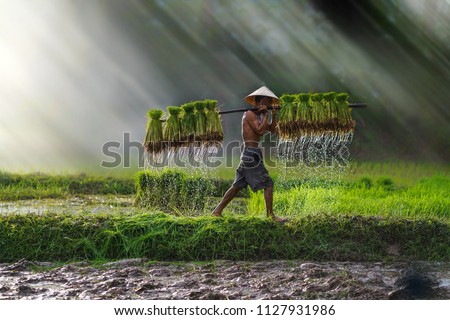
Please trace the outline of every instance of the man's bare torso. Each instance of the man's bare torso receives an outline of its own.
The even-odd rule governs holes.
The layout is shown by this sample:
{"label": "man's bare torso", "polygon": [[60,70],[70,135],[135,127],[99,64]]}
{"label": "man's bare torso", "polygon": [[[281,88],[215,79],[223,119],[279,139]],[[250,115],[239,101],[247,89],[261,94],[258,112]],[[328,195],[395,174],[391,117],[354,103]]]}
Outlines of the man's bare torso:
{"label": "man's bare torso", "polygon": [[260,135],[253,130],[249,123],[249,121],[254,121],[255,118],[258,118],[258,116],[255,112],[251,111],[248,111],[244,113],[242,120],[242,138],[245,146],[248,147],[257,147],[259,146],[259,142],[262,135]]}

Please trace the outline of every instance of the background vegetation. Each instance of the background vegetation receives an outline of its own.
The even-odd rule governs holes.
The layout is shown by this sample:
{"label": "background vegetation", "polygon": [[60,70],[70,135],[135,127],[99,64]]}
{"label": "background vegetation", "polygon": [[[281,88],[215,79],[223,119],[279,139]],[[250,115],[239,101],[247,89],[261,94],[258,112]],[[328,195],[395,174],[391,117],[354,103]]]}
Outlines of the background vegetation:
{"label": "background vegetation", "polygon": [[[351,152],[355,159],[368,161],[403,160],[448,163],[450,159],[450,112],[448,106],[450,99],[450,47],[450,6],[447,0],[356,0],[212,1],[205,0],[183,1],[112,0],[102,1],[41,0],[38,5],[25,1],[5,2],[0,11],[0,36],[7,44],[1,54],[0,67],[5,71],[0,80],[1,116],[0,121],[0,167],[4,170],[73,170],[98,169],[100,163],[112,159],[101,152],[103,145],[110,141],[122,143],[120,147],[111,149],[123,155],[126,144],[125,132],[133,142],[143,143],[148,109],[179,105],[187,101],[217,99],[219,109],[224,110],[246,106],[242,98],[264,84],[277,94],[304,92],[349,92],[351,102],[366,102],[369,108],[352,111],[357,124]],[[226,141],[239,139],[240,114],[223,116],[223,127]],[[130,149],[132,166],[137,166],[139,157],[135,143]],[[123,158],[120,167],[127,165]]]}

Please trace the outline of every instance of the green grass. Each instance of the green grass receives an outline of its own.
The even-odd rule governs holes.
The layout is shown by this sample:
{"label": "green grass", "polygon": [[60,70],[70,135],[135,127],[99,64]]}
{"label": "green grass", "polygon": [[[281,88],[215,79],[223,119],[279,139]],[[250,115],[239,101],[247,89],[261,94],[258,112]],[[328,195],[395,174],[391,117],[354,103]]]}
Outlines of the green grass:
{"label": "green grass", "polygon": [[450,166],[446,165],[429,163],[415,162],[392,161],[380,162],[369,162],[351,162],[348,173],[345,179],[352,181],[356,181],[365,177],[370,177],[370,179],[375,180],[385,177],[390,177],[396,184],[408,186],[416,183],[423,178],[427,178],[438,175],[450,178]]}
{"label": "green grass", "polygon": [[378,218],[355,215],[333,215],[323,214],[299,216],[284,226],[267,219],[249,216],[220,219],[211,217],[176,217],[162,213],[138,212],[131,215],[120,214],[98,215],[89,214],[83,215],[46,214],[42,215],[16,215],[0,216],[0,262],[13,261],[23,258],[42,261],[53,260],[59,261],[78,260],[105,260],[144,257],[155,260],[199,261],[220,259],[243,260],[284,259],[374,261],[389,259],[387,252],[389,245],[399,246],[402,259],[449,261],[449,226],[438,221],[389,218]]}
{"label": "green grass", "polygon": [[[430,178],[425,178],[410,187],[398,186],[389,178],[383,177],[373,181],[369,178],[362,178],[358,181],[337,183],[327,182],[314,183],[310,182],[299,184],[287,190],[282,188],[274,193],[274,211],[279,215],[293,217],[301,215],[309,215],[318,213],[337,214],[350,214],[371,216],[415,218],[428,219],[440,219],[450,223],[450,178],[443,176],[434,176]],[[248,205],[249,214],[257,215],[266,211],[262,192],[250,193]]]}
{"label": "green grass", "polygon": [[8,173],[0,171],[0,201],[9,201],[29,199],[56,198],[64,198],[70,195],[85,194],[134,194],[136,190],[134,178],[120,177],[98,176],[80,174],[75,174],[55,175],[39,173],[19,174]]}

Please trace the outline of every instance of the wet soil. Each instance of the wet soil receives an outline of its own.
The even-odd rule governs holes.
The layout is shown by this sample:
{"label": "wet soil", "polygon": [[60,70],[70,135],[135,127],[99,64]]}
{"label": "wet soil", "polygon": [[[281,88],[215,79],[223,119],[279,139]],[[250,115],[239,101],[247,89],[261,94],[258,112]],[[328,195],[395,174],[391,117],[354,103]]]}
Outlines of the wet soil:
{"label": "wet soil", "polygon": [[70,213],[74,214],[79,213],[109,213],[117,209],[123,212],[135,210],[133,206],[134,200],[133,196],[113,195],[80,195],[62,199],[36,199],[13,201],[0,202],[0,214],[43,214],[47,212],[59,213]]}
{"label": "wet soil", "polygon": [[[135,200],[135,196],[119,195],[79,195],[61,199],[37,199],[13,201],[8,201],[0,202],[0,214],[44,214],[48,212],[56,213],[60,214],[64,213],[73,214],[83,214],[87,213],[94,214],[110,214],[116,212],[121,214],[126,213],[133,213],[137,211],[144,210],[134,205]],[[225,214],[246,214],[247,199],[243,198],[235,198],[233,202],[225,209]],[[211,197],[207,201],[204,213],[208,214],[212,212],[215,207],[219,202],[221,198]],[[187,215],[197,215],[200,213],[184,213]]]}
{"label": "wet soil", "polygon": [[[174,263],[152,262],[145,259],[135,259],[106,263],[102,265],[80,262],[62,265],[48,262],[34,262],[23,260],[14,263],[0,264],[0,299],[213,299],[428,299],[450,299],[450,263],[403,262],[387,263],[351,263],[333,262],[323,263],[299,261],[279,261],[245,262],[219,261],[207,263]],[[72,197],[67,199],[49,199],[14,201],[0,203],[0,214],[42,214],[48,212],[80,214],[87,213],[95,213],[134,212],[139,209],[133,206],[134,196],[93,196]],[[229,208],[231,213],[245,213],[245,199],[236,199]],[[398,249],[394,245],[390,250],[392,255],[398,255]],[[213,199],[210,212],[219,199]]]}
{"label": "wet soil", "polygon": [[46,262],[33,262],[22,260],[11,264],[0,264],[0,299],[188,299],[198,300],[205,299],[215,300],[226,299],[369,299],[450,299],[450,263],[403,262],[389,263],[356,263],[330,262],[322,263],[299,261],[274,261],[252,262],[218,261],[207,263],[173,263],[153,262],[142,259],[134,259],[106,263],[98,266],[87,262],[80,262],[62,265]]}

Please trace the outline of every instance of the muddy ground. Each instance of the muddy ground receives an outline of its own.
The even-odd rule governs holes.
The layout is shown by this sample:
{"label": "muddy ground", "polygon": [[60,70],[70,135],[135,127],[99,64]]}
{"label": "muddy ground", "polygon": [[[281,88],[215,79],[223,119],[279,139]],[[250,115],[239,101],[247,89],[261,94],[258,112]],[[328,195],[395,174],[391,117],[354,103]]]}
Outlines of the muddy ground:
{"label": "muddy ground", "polygon": [[96,265],[86,262],[80,262],[62,265],[45,262],[32,262],[23,260],[10,264],[0,264],[0,299],[192,299],[196,300],[203,299],[347,299],[450,299],[450,263],[427,263],[423,262],[409,263],[343,263],[334,262],[322,263],[298,261],[279,261],[247,262],[219,261],[207,263],[173,263],[151,262],[144,259],[132,259]]}
{"label": "muddy ground", "polygon": [[[279,261],[245,262],[219,261],[207,263],[157,263],[142,259],[108,262],[102,265],[80,262],[62,265],[48,262],[34,262],[23,260],[14,263],[0,264],[0,299],[261,299],[450,299],[450,263],[403,262],[391,263],[351,263],[333,262],[323,263],[299,261]],[[133,206],[134,197],[128,196],[115,196],[79,196],[65,199],[26,200],[0,203],[0,214],[39,214],[47,212],[82,214],[86,212],[94,213],[129,212],[136,210]],[[230,206],[229,210],[235,213],[245,212],[245,202],[236,200]],[[397,255],[392,247],[392,255]],[[215,198],[212,204],[217,203]]]}

